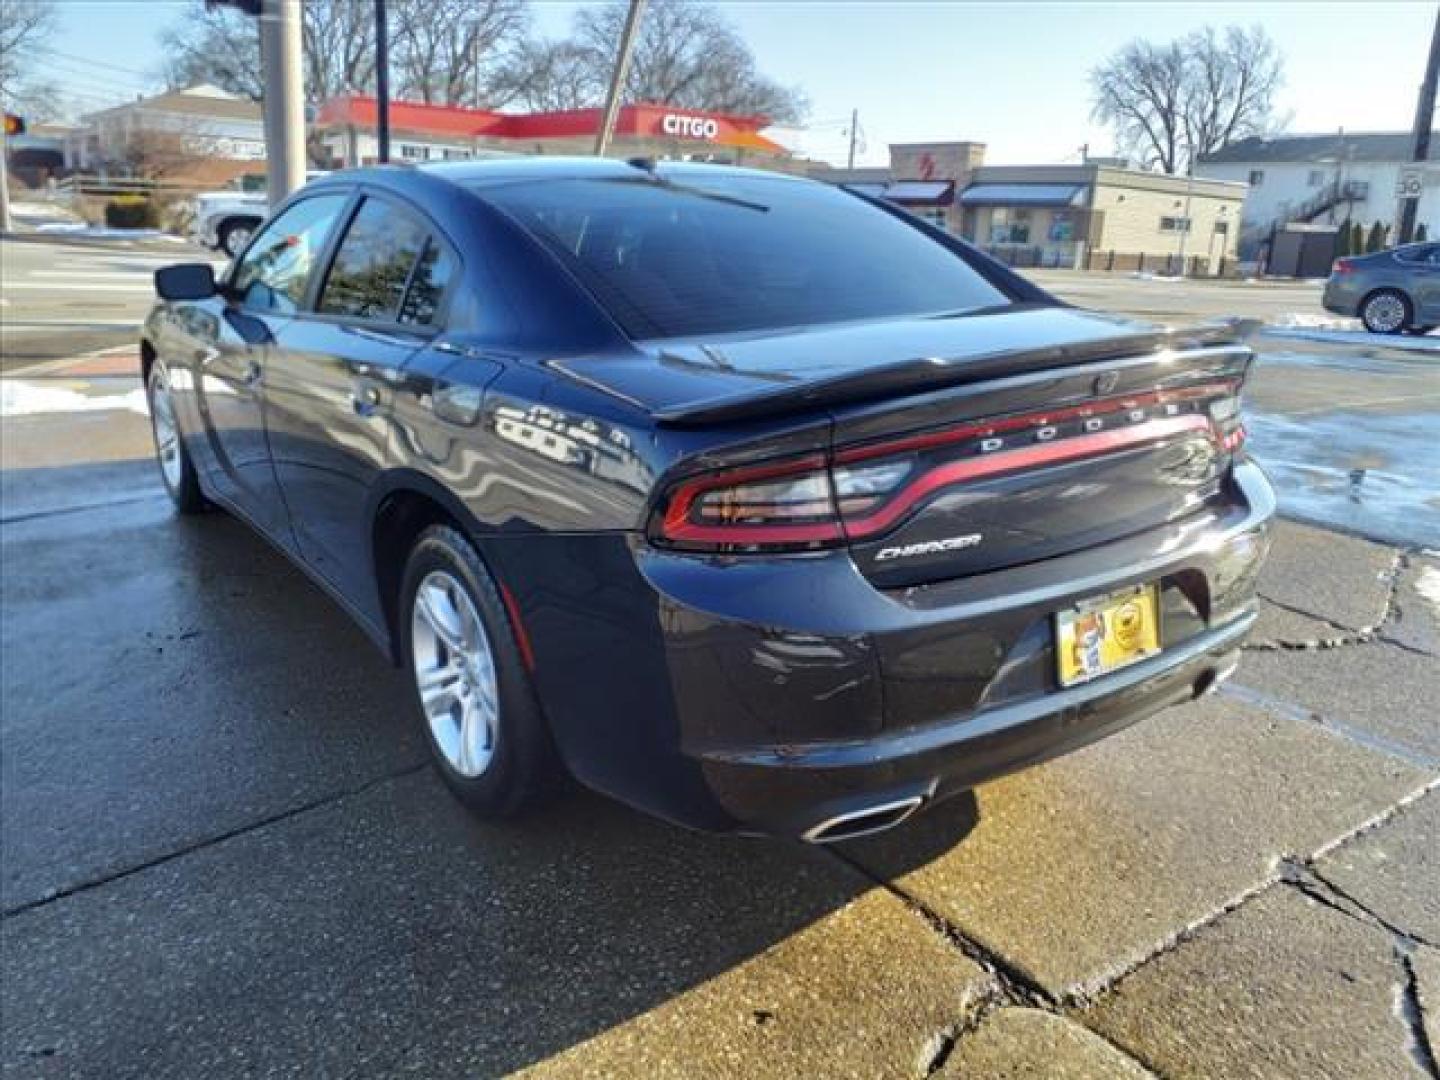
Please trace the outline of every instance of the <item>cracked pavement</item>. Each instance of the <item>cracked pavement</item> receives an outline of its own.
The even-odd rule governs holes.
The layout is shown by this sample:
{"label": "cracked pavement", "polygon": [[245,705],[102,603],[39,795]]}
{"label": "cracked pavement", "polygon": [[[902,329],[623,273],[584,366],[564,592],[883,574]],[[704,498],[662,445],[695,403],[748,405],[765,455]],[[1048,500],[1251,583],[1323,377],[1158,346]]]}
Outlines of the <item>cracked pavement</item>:
{"label": "cracked pavement", "polygon": [[1237,676],[1220,694],[1166,713],[1078,753],[951,800],[899,831],[829,849],[689,834],[576,790],[533,818],[502,827],[477,824],[458,809],[428,768],[403,684],[337,610],[260,541],[225,515],[175,520],[154,478],[144,417],[118,411],[5,418],[0,446],[0,644],[4,657],[0,769],[0,1069],[14,1077],[630,1075],[688,1077],[1435,1077],[1440,978],[1440,557],[1422,548],[1282,521],[1261,586],[1261,620]]}

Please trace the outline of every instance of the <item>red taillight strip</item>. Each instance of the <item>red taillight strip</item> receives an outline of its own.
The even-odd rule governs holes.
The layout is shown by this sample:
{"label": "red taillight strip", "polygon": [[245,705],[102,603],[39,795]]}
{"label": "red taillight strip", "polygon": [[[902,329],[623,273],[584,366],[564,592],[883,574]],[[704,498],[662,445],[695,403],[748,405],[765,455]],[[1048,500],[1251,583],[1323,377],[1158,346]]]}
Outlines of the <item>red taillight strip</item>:
{"label": "red taillight strip", "polygon": [[841,464],[935,447],[974,438],[1082,417],[1089,417],[1159,404],[1191,400],[1234,392],[1238,383],[1226,381],[1176,389],[1102,399],[1079,405],[972,423],[871,445],[852,448],[835,454],[835,462]]}
{"label": "red taillight strip", "polygon": [[866,517],[845,521],[845,533],[849,539],[861,539],[887,529],[922,499],[937,490],[949,485],[1031,467],[1054,464],[1105,453],[1190,432],[1214,435],[1210,421],[1204,416],[1191,414],[1142,422],[1130,427],[1075,437],[948,463],[921,474],[896,493],[883,507]]}
{"label": "red taillight strip", "polygon": [[689,514],[695,500],[708,491],[771,478],[824,471],[828,465],[824,455],[814,454],[780,463],[729,470],[682,483],[674,492],[664,516],[663,533],[670,540],[737,544],[760,543],[790,544],[841,540],[844,534],[838,521],[785,525],[748,525],[704,526],[689,521]]}

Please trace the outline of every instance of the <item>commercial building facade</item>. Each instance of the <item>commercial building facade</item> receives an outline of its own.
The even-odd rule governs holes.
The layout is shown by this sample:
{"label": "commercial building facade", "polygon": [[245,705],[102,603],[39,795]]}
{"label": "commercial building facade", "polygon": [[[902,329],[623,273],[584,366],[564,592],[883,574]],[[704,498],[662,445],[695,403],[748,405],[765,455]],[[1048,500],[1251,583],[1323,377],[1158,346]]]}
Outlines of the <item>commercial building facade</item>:
{"label": "commercial building facade", "polygon": [[[1407,132],[1338,133],[1243,139],[1199,160],[1196,171],[1203,178],[1246,184],[1248,189],[1242,231],[1246,251],[1267,242],[1271,234],[1287,225],[1337,225],[1349,219],[1367,229],[1376,222],[1393,227],[1398,219],[1401,176],[1418,178],[1417,223],[1424,222],[1432,239],[1440,227],[1440,161],[1412,163],[1413,135]],[[1431,137],[1440,146],[1440,131]]]}
{"label": "commercial building facade", "polygon": [[[508,154],[591,154],[603,111],[597,108],[526,114],[507,113],[461,107],[394,102],[389,109],[393,160],[419,162]],[[788,149],[760,133],[770,123],[764,116],[741,116],[658,105],[636,104],[620,108],[609,152],[615,157],[636,156],[720,161],[784,169],[791,158]],[[378,159],[378,109],[374,97],[351,95],[330,100],[320,107],[313,125],[332,167],[366,164]]]}
{"label": "commercial building facade", "polygon": [[973,142],[892,145],[890,168],[878,176],[875,170],[818,169],[810,175],[897,203],[955,234],[960,235],[1012,265],[1153,271],[1172,274],[1217,275],[1236,266],[1238,233],[1246,192],[1245,184],[1167,176],[1100,162],[1047,166],[985,166],[983,144]]}

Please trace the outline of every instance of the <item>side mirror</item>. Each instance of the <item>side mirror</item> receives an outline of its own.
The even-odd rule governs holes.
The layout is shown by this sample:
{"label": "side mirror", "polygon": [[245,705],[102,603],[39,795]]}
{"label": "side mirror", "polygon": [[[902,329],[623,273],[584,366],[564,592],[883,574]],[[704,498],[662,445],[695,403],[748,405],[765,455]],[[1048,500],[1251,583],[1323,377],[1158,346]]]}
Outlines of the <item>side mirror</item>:
{"label": "side mirror", "polygon": [[202,300],[216,295],[217,290],[213,268],[209,263],[188,263],[163,267],[155,271],[154,278],[156,292],[163,299],[169,301]]}

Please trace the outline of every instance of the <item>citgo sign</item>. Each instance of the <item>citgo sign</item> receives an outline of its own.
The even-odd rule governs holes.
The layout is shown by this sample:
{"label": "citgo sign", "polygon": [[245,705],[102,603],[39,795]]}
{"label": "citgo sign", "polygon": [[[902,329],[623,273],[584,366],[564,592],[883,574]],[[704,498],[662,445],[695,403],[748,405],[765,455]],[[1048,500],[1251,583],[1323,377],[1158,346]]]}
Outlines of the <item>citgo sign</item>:
{"label": "citgo sign", "polygon": [[709,140],[715,140],[719,134],[719,122],[712,118],[672,114],[663,115],[661,122],[662,131],[667,135]]}

